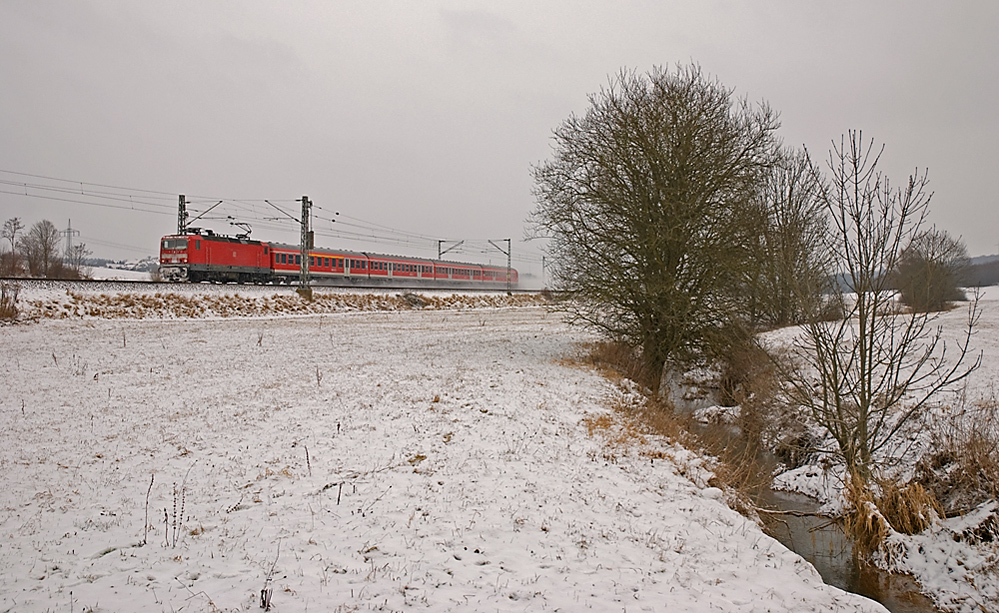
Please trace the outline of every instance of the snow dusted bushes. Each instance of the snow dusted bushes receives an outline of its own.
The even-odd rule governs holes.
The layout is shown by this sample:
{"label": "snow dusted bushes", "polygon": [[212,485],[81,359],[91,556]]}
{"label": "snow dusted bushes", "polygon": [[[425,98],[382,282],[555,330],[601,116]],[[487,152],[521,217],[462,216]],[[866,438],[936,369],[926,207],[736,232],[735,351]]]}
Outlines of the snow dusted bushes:
{"label": "snow dusted bushes", "polygon": [[988,500],[999,498],[999,401],[992,399],[975,403],[970,407],[955,411],[947,411],[933,429],[932,453],[923,458],[917,466],[916,480],[929,490],[940,502],[944,514],[951,516],[965,513]]}

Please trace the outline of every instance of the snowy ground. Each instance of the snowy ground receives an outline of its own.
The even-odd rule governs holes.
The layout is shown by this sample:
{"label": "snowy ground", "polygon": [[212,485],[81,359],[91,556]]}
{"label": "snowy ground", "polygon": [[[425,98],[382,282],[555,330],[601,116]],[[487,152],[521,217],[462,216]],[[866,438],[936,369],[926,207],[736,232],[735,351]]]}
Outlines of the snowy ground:
{"label": "snowy ground", "polygon": [[184,611],[259,610],[261,589],[271,588],[274,611],[456,610],[467,611],[884,611],[878,604],[825,585],[811,566],[724,505],[699,460],[684,449],[646,438],[647,448],[611,446],[604,430],[591,428],[618,392],[606,379],[563,362],[587,336],[535,307],[343,313],[277,318],[107,320],[99,318],[36,319],[32,323],[1,327],[0,464],[6,481],[0,496],[0,611]]}
{"label": "snowy ground", "polygon": [[151,279],[150,271],[138,271],[114,268],[98,267],[94,267],[90,269],[90,278],[102,280],[132,280],[147,281]]}

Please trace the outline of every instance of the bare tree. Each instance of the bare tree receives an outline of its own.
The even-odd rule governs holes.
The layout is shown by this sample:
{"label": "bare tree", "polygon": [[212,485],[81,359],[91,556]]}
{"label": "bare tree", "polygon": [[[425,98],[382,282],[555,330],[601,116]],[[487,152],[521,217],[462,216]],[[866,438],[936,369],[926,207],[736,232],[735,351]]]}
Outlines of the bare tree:
{"label": "bare tree", "polygon": [[640,349],[648,384],[656,389],[667,362],[680,364],[719,346],[746,301],[734,293],[745,277],[746,243],[752,238],[747,223],[753,200],[773,156],[778,119],[767,105],[752,106],[746,100],[735,100],[731,90],[704,76],[698,66],[657,69],[644,76],[622,71],[606,88],[591,96],[586,115],[570,117],[555,130],[552,159],[533,168],[537,206],[532,218],[539,235],[550,237],[553,286],[571,299],[564,303],[573,318]]}
{"label": "bare tree", "polygon": [[31,275],[39,277],[49,277],[62,270],[62,260],[58,254],[60,238],[58,229],[48,220],[42,220],[33,225],[26,235],[22,237],[20,243]]}
{"label": "bare tree", "polygon": [[67,272],[77,278],[84,278],[89,277],[91,270],[86,264],[86,260],[92,253],[87,247],[85,243],[78,243],[73,245],[66,257],[66,264]]}
{"label": "bare tree", "polygon": [[980,364],[981,356],[970,360],[969,343],[978,315],[976,300],[970,308],[966,330],[956,344],[956,353],[949,353],[942,331],[927,314],[906,314],[896,307],[888,273],[898,266],[905,246],[919,233],[931,196],[926,190],[927,175],[911,176],[903,189],[893,189],[877,168],[882,150],[864,144],[860,133],[852,132],[830,153],[831,185],[824,202],[833,220],[830,239],[843,283],[837,288],[849,310],[844,321],[827,322],[816,316],[807,324],[800,355],[804,362],[791,377],[793,399],[810,410],[815,420],[833,437],[837,448],[827,450],[841,457],[851,475],[865,483],[869,481],[877,453],[888,448],[902,428],[917,416],[935,394],[965,378]]}
{"label": "bare tree", "polygon": [[2,267],[0,267],[0,273],[7,275],[15,275],[19,272],[20,266],[20,258],[17,252],[17,244],[18,236],[24,227],[19,218],[14,217],[5,221],[0,236],[5,240],[9,241],[11,249],[9,253],[0,253],[2,257]]}
{"label": "bare tree", "polygon": [[831,263],[825,239],[828,223],[823,201],[824,186],[806,151],[782,150],[761,191],[755,221],[759,224],[758,239],[752,251],[752,261],[757,265],[750,271],[754,275],[749,281],[753,320],[774,327],[803,323],[819,301],[829,279]]}
{"label": "bare tree", "polygon": [[944,310],[949,302],[964,300],[965,295],[960,286],[970,263],[965,246],[959,239],[954,239],[945,232],[934,227],[917,235],[903,252],[894,274],[895,285],[899,291],[903,303],[920,312],[939,311]]}

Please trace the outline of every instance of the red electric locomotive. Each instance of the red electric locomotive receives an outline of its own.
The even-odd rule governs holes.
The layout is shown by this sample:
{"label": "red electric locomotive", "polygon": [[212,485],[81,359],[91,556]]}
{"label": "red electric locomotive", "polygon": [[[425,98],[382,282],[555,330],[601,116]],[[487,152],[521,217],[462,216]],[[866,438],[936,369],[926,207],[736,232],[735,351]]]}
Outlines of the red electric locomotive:
{"label": "red electric locomotive", "polygon": [[167,281],[185,281],[196,282],[207,281],[248,283],[269,281],[272,276],[269,245],[260,241],[216,235],[209,230],[203,232],[193,229],[191,234],[166,236],[161,240],[160,263],[159,271],[162,278]]}
{"label": "red electric locomotive", "polygon": [[[294,283],[299,279],[302,253],[298,246],[254,241],[244,237],[233,238],[191,228],[189,234],[165,236],[161,241],[160,274],[164,280],[181,282]],[[436,287],[507,289],[518,284],[518,272],[514,269],[474,264],[368,253],[314,248],[308,253],[310,276],[317,285]]]}

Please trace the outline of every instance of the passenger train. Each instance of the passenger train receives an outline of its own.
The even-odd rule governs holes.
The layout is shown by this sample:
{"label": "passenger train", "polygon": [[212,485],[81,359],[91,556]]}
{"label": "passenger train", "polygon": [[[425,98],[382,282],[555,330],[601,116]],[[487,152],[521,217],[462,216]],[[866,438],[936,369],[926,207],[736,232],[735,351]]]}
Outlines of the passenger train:
{"label": "passenger train", "polygon": [[[161,239],[159,272],[162,280],[177,282],[224,282],[274,284],[293,284],[299,281],[302,255],[298,245],[262,242],[243,237],[230,237],[216,234],[210,230],[189,228],[187,234],[169,235]],[[511,268],[458,262],[319,248],[309,249],[309,276],[316,285],[420,287],[435,288],[484,288],[507,289],[518,286],[518,272]]]}

